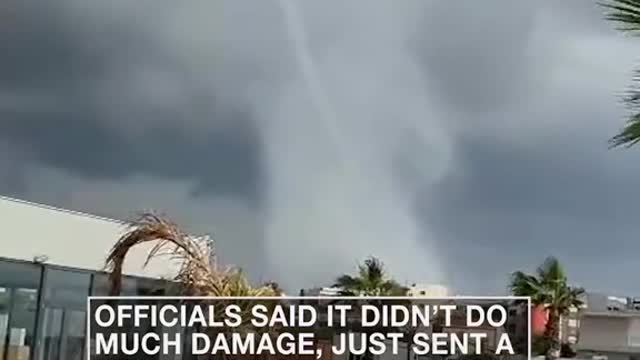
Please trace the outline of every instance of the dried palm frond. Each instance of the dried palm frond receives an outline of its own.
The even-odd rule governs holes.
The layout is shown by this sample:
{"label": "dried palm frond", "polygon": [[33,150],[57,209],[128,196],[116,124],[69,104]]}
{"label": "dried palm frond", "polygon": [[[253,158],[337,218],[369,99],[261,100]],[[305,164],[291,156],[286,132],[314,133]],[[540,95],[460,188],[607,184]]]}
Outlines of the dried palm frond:
{"label": "dried palm frond", "polygon": [[[279,287],[269,284],[257,287],[253,287],[243,272],[237,268],[220,268],[213,260],[213,248],[209,239],[192,237],[181,231],[179,227],[164,217],[151,213],[145,213],[132,223],[130,229],[114,245],[107,257],[106,266],[109,271],[110,295],[115,296],[120,294],[122,286],[122,274],[125,258],[131,249],[141,244],[157,241],[156,245],[149,252],[145,264],[146,266],[153,258],[165,256],[179,263],[179,269],[173,280],[177,282],[183,294],[187,296],[203,296],[215,298],[224,297],[271,297],[280,295]],[[240,308],[240,316],[243,321],[240,328],[208,329],[213,337],[217,331],[232,332],[255,330],[250,321],[252,308],[259,303],[266,306],[268,313],[272,313],[279,302],[271,300],[257,301],[253,299],[236,299],[232,300],[226,299],[210,299],[201,301],[201,305],[213,305],[214,317],[221,317],[225,307],[232,303]],[[270,327],[259,330],[270,333],[277,332],[279,327]]]}
{"label": "dried palm frond", "polygon": [[138,245],[154,241],[159,241],[151,250],[146,260],[146,264],[154,258],[161,256],[167,256],[180,263],[179,271],[174,279],[182,286],[184,295],[217,297],[226,296],[278,296],[275,290],[269,286],[253,287],[240,269],[232,268],[219,268],[216,263],[211,263],[211,250],[209,241],[187,235],[177,225],[165,218],[152,213],[143,213],[138,220],[132,223],[130,230],[119,239],[110,252],[107,258],[106,266],[110,273],[110,295],[114,296],[119,295],[122,287],[122,274],[123,266],[126,256],[130,249]]}

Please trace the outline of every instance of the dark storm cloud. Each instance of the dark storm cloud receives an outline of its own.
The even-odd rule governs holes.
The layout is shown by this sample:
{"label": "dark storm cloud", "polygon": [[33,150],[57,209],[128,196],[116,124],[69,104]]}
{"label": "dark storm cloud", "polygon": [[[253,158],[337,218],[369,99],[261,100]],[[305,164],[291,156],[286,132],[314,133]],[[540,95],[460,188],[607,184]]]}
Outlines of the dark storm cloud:
{"label": "dark storm cloud", "polygon": [[[0,123],[2,137],[23,144],[37,161],[61,169],[82,177],[97,179],[118,179],[135,174],[148,174],[159,177],[183,179],[195,179],[197,186],[193,191],[200,192],[210,191],[250,196],[253,200],[257,194],[258,165],[257,158],[258,144],[252,129],[238,128],[206,134],[208,140],[194,141],[177,126],[151,127],[146,129],[143,137],[130,141],[103,123],[87,120],[98,115],[90,110],[75,109],[75,111],[58,114],[47,113],[47,120],[34,119],[32,114],[21,114],[2,112],[2,116],[11,118]],[[167,114],[156,114],[161,117]]]}
{"label": "dark storm cloud", "polygon": [[[626,267],[640,247],[633,234],[637,231],[635,209],[630,197],[640,177],[640,171],[625,164],[634,161],[632,156],[618,152],[607,153],[604,142],[582,135],[583,141],[577,144],[559,142],[555,139],[548,139],[543,146],[533,149],[528,145],[493,139],[468,138],[461,141],[458,148],[459,169],[449,175],[436,189],[437,196],[428,203],[423,203],[423,215],[444,244],[442,248],[445,258],[468,262],[465,279],[460,279],[459,273],[454,272],[452,281],[464,283],[477,275],[478,291],[488,285],[503,290],[509,271],[518,268],[532,268],[549,255],[557,256],[568,264],[569,272],[574,280],[592,289],[616,291],[640,291],[628,277],[622,275],[605,281],[606,276],[593,272],[593,266],[620,264]],[[495,259],[489,262],[479,260],[488,257]],[[495,276],[487,278],[487,273]]]}
{"label": "dark storm cloud", "polygon": [[439,1],[431,3],[424,17],[425,25],[415,40],[419,55],[426,67],[426,83],[435,82],[438,96],[452,107],[467,110],[471,112],[484,111],[507,104],[516,96],[526,90],[525,86],[532,74],[522,68],[528,68],[531,58],[528,50],[529,40],[534,29],[535,5],[516,1],[449,2]]}
{"label": "dark storm cloud", "polygon": [[[420,202],[425,223],[434,231],[443,257],[463,266],[450,272],[450,281],[467,291],[486,291],[487,287],[502,292],[509,272],[518,268],[531,269],[549,255],[557,256],[566,263],[572,278],[589,288],[622,292],[640,290],[625,273],[640,247],[635,240],[635,209],[629,199],[640,177],[640,172],[632,164],[638,152],[607,151],[606,139],[617,130],[623,114],[615,96],[624,88],[621,80],[630,73],[629,65],[637,54],[602,19],[602,11],[594,4],[586,1],[540,2],[527,6],[522,3],[492,1],[479,3],[438,4],[427,18],[431,19],[429,40],[421,48],[426,70],[426,80],[436,82],[437,96],[448,104],[462,130],[456,142],[456,165],[454,170]],[[613,278],[592,269],[604,264],[620,270]],[[465,26],[450,26],[455,22]]]}
{"label": "dark storm cloud", "polygon": [[[263,183],[261,137],[254,107],[237,99],[250,98],[257,78],[269,88],[296,71],[282,58],[292,57],[277,8],[272,2],[242,7],[236,2],[225,3],[222,31],[207,33],[190,23],[208,23],[212,8],[179,8],[188,21],[163,22],[175,8],[168,6],[130,8],[121,2],[102,18],[100,5],[68,0],[58,2],[12,1],[0,9],[0,176],[2,192],[41,201],[60,199],[56,205],[121,217],[143,204],[167,208],[199,229],[207,230],[219,196],[245,197],[250,204],[225,200],[212,216],[223,222],[223,247],[232,259],[262,276],[264,220],[253,212]],[[567,263],[571,276],[589,288],[640,291],[632,286],[635,255],[640,248],[635,238],[633,195],[640,173],[635,167],[638,151],[606,151],[606,140],[617,128],[622,114],[613,95],[624,87],[635,54],[635,41],[625,42],[601,18],[601,11],[591,1],[581,0],[523,2],[505,1],[430,1],[409,43],[423,76],[428,99],[440,113],[433,126],[446,125],[454,156],[449,174],[417,201],[423,223],[450,274],[450,283],[466,292],[502,292],[508,271],[534,266],[551,253]],[[361,13],[331,14],[337,9],[354,9],[320,4],[324,15],[315,17],[307,10],[314,54],[321,60],[342,37],[338,29],[370,29]],[[343,76],[328,76],[333,89],[359,78],[349,71],[367,62],[368,53],[354,55],[341,43],[333,70]],[[220,62],[212,62],[199,39],[210,38],[222,53]],[[593,265],[610,263],[620,276],[611,280]],[[355,108],[380,105],[346,98],[337,100]],[[389,91],[388,103],[406,105],[393,96],[402,91]],[[269,108],[271,98],[251,99]],[[359,183],[343,183],[341,189],[358,189]],[[303,105],[297,115],[315,115]],[[376,56],[391,56],[384,49],[376,48]],[[360,39],[375,43],[364,30]],[[182,183],[190,184],[183,195]],[[304,221],[295,225],[306,230]]]}
{"label": "dark storm cloud", "polygon": [[[226,193],[256,198],[259,175],[258,155],[259,140],[249,113],[232,104],[217,101],[204,81],[156,44],[153,37],[146,36],[132,24],[120,23],[104,26],[101,33],[85,39],[78,24],[68,20],[60,9],[52,5],[25,2],[11,6],[11,20],[0,34],[4,55],[0,59],[0,137],[19,145],[35,160],[45,165],[65,170],[82,177],[97,179],[116,179],[139,173],[160,177],[195,180],[195,193],[208,192]],[[166,85],[175,87],[183,100],[176,104],[158,104],[129,90],[127,78],[140,64],[169,73],[174,82]],[[199,136],[193,136],[193,118],[206,119],[225,125],[197,130]],[[25,104],[13,104],[2,97],[23,98]],[[143,130],[136,136],[127,136],[127,127]],[[121,79],[120,89],[112,90],[114,79]],[[104,112],[110,106],[116,106],[118,111]]]}
{"label": "dark storm cloud", "polygon": [[457,111],[464,112],[467,117],[493,111],[535,95],[531,93],[540,77],[548,76],[550,70],[549,62],[555,55],[555,45],[562,47],[563,43],[570,44],[574,41],[596,36],[612,36],[612,27],[603,20],[603,10],[592,1],[572,0],[560,2],[544,0],[533,2],[498,0],[490,0],[480,2],[464,1],[456,2],[432,1],[427,12],[423,15],[424,23],[413,43],[417,56],[421,59],[425,69],[425,81],[428,86],[433,86],[437,97]]}
{"label": "dark storm cloud", "polygon": [[[606,290],[640,290],[629,283],[630,279],[623,276],[602,283],[602,277],[593,277],[593,271],[588,269],[598,264],[614,264],[627,261],[630,253],[640,252],[640,247],[632,234],[636,232],[634,205],[628,200],[640,176],[638,171],[619,172],[614,160],[569,148],[563,144],[549,144],[543,149],[532,151],[526,147],[497,141],[487,142],[472,140],[461,143],[461,170],[447,178],[438,188],[438,196],[432,204],[436,206],[425,211],[425,216],[443,241],[446,258],[467,259],[471,273],[478,274],[478,283],[487,281],[486,274],[493,274],[497,284],[505,282],[508,272],[518,267],[530,268],[537,265],[544,257],[551,255],[558,256],[569,264],[569,271],[574,279],[591,288]],[[492,257],[495,261],[490,262],[480,261],[483,257]]]}
{"label": "dark storm cloud", "polygon": [[[490,142],[464,141],[460,147],[461,171],[447,179],[441,186],[440,198],[437,203],[446,204],[444,208],[438,209],[440,214],[431,214],[432,219],[437,218],[441,221],[449,218],[457,221],[466,216],[471,220],[495,216],[495,222],[485,224],[500,230],[505,230],[514,226],[513,220],[518,223],[515,228],[533,231],[522,231],[518,240],[507,244],[518,247],[528,244],[534,246],[559,244],[561,234],[544,238],[532,238],[536,221],[557,219],[582,221],[586,224],[627,224],[634,217],[627,199],[637,180],[635,176],[623,177],[616,173],[614,167],[606,164],[601,154],[599,158],[587,156],[578,149],[569,149],[563,144],[548,144],[542,151],[534,152],[524,146],[496,141]],[[498,225],[498,219],[503,219],[502,227]],[[618,239],[625,244],[630,239]],[[532,227],[527,229],[526,223]]]}

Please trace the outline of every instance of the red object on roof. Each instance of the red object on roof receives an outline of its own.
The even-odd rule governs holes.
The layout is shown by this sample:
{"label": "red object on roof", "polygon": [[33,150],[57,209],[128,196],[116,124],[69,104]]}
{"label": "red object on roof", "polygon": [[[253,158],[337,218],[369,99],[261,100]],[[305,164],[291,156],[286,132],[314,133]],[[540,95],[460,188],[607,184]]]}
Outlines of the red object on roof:
{"label": "red object on roof", "polygon": [[548,311],[543,304],[532,307],[531,318],[532,335],[537,336],[543,335],[548,321]]}

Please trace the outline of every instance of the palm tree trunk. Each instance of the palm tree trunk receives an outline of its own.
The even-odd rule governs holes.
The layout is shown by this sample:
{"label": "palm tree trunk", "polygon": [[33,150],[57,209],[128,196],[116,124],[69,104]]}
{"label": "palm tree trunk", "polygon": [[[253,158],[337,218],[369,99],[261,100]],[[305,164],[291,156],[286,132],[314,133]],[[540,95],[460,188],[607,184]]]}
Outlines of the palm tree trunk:
{"label": "palm tree trunk", "polygon": [[550,360],[559,358],[561,346],[559,337],[560,321],[560,316],[557,310],[553,308],[549,308],[549,318],[547,322],[544,335],[549,344],[545,355],[546,359]]}

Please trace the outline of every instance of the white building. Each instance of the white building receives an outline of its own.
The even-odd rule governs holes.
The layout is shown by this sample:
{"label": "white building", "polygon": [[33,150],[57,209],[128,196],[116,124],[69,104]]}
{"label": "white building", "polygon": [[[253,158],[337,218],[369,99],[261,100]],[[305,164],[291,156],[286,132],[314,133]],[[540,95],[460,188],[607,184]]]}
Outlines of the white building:
{"label": "white building", "polygon": [[[0,216],[3,234],[0,257],[18,260],[31,261],[37,260],[52,264],[89,270],[103,270],[107,254],[119,238],[129,228],[125,222],[96,216],[0,196]],[[143,266],[150,249],[155,244],[149,243],[133,248],[126,259],[124,274],[151,277],[170,277],[176,273],[177,265],[165,259],[159,259]]]}
{"label": "white building", "polygon": [[409,288],[407,293],[409,296],[424,297],[445,297],[449,296],[449,292],[448,288],[442,285],[430,284],[419,284],[413,283]]}
{"label": "white building", "polygon": [[[93,342],[86,342],[87,295],[108,295],[110,287],[106,274],[99,271],[104,269],[107,255],[116,242],[130,227],[124,222],[4,197],[0,197],[0,218],[2,222],[2,237],[0,249],[0,359],[81,359],[86,353],[86,345],[92,346]],[[132,248],[127,257],[122,271],[126,275],[135,275],[123,279],[122,295],[150,295],[172,290],[167,282],[148,279],[173,277],[178,269],[177,264],[166,258],[153,260],[147,267],[143,266],[153,242]]]}
{"label": "white building", "polygon": [[317,288],[305,289],[301,292],[307,296],[338,296],[341,294],[342,288],[338,287],[319,287]]}
{"label": "white building", "polygon": [[577,346],[582,352],[588,352],[604,354],[610,359],[628,359],[630,354],[640,355],[640,311],[636,308],[634,299],[595,293],[588,293],[586,301],[586,308],[581,315],[579,340]]}
{"label": "white building", "polygon": [[606,312],[601,313],[587,312],[581,317],[580,336],[578,346],[580,350],[602,353],[625,353],[623,354],[635,353],[640,354],[640,314],[622,312],[618,313]]}
{"label": "white building", "polygon": [[321,296],[339,296],[343,290],[342,288],[338,287],[324,287],[318,291],[318,295]]}

